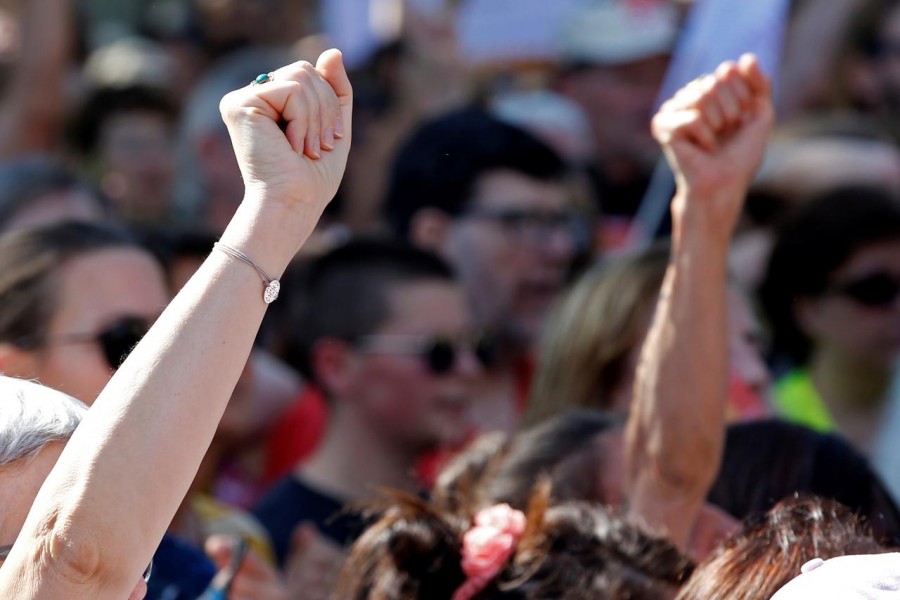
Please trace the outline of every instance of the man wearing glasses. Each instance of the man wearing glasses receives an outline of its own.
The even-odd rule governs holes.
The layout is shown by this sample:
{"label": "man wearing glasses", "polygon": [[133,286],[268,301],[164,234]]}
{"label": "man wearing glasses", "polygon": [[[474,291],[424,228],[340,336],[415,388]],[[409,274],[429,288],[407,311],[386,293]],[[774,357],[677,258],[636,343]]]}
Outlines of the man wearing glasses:
{"label": "man wearing glasses", "polygon": [[456,270],[478,327],[498,333],[500,352],[498,364],[478,385],[479,406],[473,408],[483,429],[511,429],[519,419],[517,401],[523,401],[527,391],[530,353],[549,306],[566,282],[579,241],[583,241],[578,217],[572,211],[566,182],[567,166],[552,149],[526,132],[473,108],[438,117],[419,128],[396,156],[385,206],[398,233],[420,246],[440,253]]}

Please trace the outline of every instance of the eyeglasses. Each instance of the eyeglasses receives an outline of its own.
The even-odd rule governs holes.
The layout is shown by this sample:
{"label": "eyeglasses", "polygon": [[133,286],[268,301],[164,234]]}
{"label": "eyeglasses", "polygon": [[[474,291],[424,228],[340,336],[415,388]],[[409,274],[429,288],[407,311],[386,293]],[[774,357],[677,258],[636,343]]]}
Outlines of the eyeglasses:
{"label": "eyeglasses", "polygon": [[142,317],[122,317],[96,333],[87,333],[67,334],[30,338],[20,338],[14,342],[19,347],[31,349],[51,344],[63,344],[93,342],[99,345],[110,368],[114,370],[120,366],[149,329],[150,323]]}
{"label": "eyeglasses", "polygon": [[[148,583],[152,573],[153,563],[152,558],[142,574],[142,578],[145,583]],[[13,547],[11,544],[7,545],[0,546],[0,561],[5,561]]]}
{"label": "eyeglasses", "polygon": [[567,235],[574,241],[579,242],[586,234],[587,226],[585,220],[573,212],[561,211],[557,212],[515,209],[505,209],[489,210],[485,209],[469,211],[463,215],[464,218],[494,222],[521,241],[532,244],[542,244],[553,234],[562,233]]}
{"label": "eyeglasses", "polygon": [[900,276],[884,271],[878,271],[850,281],[833,285],[830,289],[831,293],[846,297],[868,308],[884,308],[895,304],[900,294]]}
{"label": "eyeglasses", "polygon": [[462,348],[472,353],[483,367],[489,368],[496,363],[498,351],[496,340],[490,336],[480,336],[471,340],[456,340],[446,337],[429,337],[412,334],[376,334],[362,337],[356,345],[360,351],[368,353],[399,354],[418,355],[434,375],[442,375],[452,372],[456,367],[460,352]]}

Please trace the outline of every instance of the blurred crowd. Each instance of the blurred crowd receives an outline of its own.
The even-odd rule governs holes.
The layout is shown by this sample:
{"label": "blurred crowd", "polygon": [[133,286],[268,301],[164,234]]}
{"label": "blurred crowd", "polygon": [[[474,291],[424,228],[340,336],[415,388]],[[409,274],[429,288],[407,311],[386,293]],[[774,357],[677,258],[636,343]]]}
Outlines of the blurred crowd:
{"label": "blurred crowd", "polygon": [[[696,529],[684,541],[643,538],[597,506],[629,506],[632,445],[644,347],[671,267],[680,264],[669,240],[684,224],[669,218],[650,233],[635,225],[656,168],[666,159],[650,129],[663,81],[693,3],[689,0],[118,0],[1,0],[0,25],[0,373],[38,381],[91,405],[127,354],[206,258],[244,197],[244,178],[218,108],[223,96],[286,63],[315,59],[327,47],[342,48],[354,90],[353,141],[343,182],[312,235],[288,268],[207,454],[155,558],[147,598],[185,600],[242,585],[248,599],[329,598],[349,557],[340,598],[449,598],[457,581],[440,593],[386,582],[380,596],[370,590],[379,582],[441,568],[421,557],[442,543],[399,539],[385,551],[365,528],[375,522],[382,536],[443,512],[448,536],[463,527],[451,519],[503,502],[532,516],[543,501],[548,540],[608,529],[606,569],[647,593],[609,598],[658,598],[680,587],[683,598],[769,598],[727,590],[748,563],[785,560],[796,573],[807,560],[883,551],[900,543],[900,255],[900,4],[894,0],[796,0],[790,4],[784,49],[772,96],[776,121],[736,222],[728,253],[725,429]],[[683,389],[673,432],[716,430]],[[791,577],[758,574],[770,596]],[[788,538],[797,555],[777,556],[778,540]],[[317,138],[307,154],[329,151]],[[507,583],[532,576],[507,572]],[[440,537],[432,523],[420,535]]]}

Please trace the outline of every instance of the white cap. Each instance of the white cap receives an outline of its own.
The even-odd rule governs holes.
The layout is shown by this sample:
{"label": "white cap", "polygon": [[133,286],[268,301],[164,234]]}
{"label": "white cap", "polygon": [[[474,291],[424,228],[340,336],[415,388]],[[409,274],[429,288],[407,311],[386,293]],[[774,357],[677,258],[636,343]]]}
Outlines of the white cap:
{"label": "white cap", "polygon": [[564,58],[570,61],[607,64],[619,64],[671,53],[678,34],[677,16],[674,8],[668,2],[630,2],[626,0],[593,0],[576,10],[561,32],[560,46]]}

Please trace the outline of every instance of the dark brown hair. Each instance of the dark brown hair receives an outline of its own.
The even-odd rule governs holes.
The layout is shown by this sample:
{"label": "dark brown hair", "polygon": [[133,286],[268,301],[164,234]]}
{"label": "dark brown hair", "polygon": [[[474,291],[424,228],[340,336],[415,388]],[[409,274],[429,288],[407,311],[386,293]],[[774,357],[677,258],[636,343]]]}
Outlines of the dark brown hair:
{"label": "dark brown hair", "polygon": [[842,555],[876,553],[885,551],[871,535],[868,529],[852,511],[837,502],[813,497],[796,497],[781,502],[766,513],[745,522],[743,530],[698,566],[694,573],[677,596],[677,600],[745,600],[768,599],[789,581],[798,575],[803,564],[814,558],[827,559]]}
{"label": "dark brown hair", "polygon": [[[524,509],[537,481],[545,476],[552,484],[554,497],[561,500],[584,500],[609,501],[595,496],[599,488],[597,478],[602,470],[602,459],[593,444],[599,434],[620,429],[624,421],[622,417],[593,410],[571,410],[530,428],[522,430],[507,439],[502,447],[492,448],[490,444],[482,446],[475,445],[461,454],[439,476],[434,493],[437,501],[443,502],[453,488],[463,488],[456,494],[475,499],[479,507],[503,501],[519,509]],[[484,466],[478,466],[478,479],[470,492],[460,482],[462,473],[455,472],[468,470],[467,476],[471,477],[472,465],[479,465],[473,454],[486,453]],[[578,477],[567,477],[558,469],[563,463],[582,455],[590,464],[589,468],[579,469]],[[460,467],[468,462],[466,469]]]}
{"label": "dark brown hair", "polygon": [[[668,598],[692,570],[692,563],[666,540],[649,536],[601,505],[579,502],[551,505],[548,484],[538,486],[529,504],[525,531],[513,555],[496,579],[474,597],[480,600],[495,599],[545,600],[563,598],[574,600],[620,599],[641,600]],[[471,524],[471,519],[444,512],[415,496],[396,494],[376,508],[379,517],[357,541],[343,570],[336,597],[343,600],[448,600],[465,579],[461,566],[462,538]]]}
{"label": "dark brown hair", "polygon": [[57,274],[68,261],[85,254],[111,248],[141,248],[128,234],[112,227],[93,223],[64,222],[15,231],[0,236],[0,342],[34,345],[45,335],[57,307]]}

